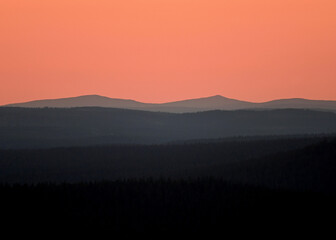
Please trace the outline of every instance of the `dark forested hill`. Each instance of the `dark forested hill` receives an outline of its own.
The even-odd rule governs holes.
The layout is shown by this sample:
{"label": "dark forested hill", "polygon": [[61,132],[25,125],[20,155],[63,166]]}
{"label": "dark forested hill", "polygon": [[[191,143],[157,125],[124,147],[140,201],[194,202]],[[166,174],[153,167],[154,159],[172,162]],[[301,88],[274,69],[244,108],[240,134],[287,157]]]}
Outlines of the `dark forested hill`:
{"label": "dark forested hill", "polygon": [[143,235],[148,239],[155,239],[159,236],[164,239],[172,238],[179,236],[196,238],[200,236],[209,237],[224,237],[232,234],[246,236],[246,232],[251,233],[263,234],[269,236],[269,232],[279,232],[283,234],[293,234],[294,230],[301,234],[311,228],[319,232],[321,226],[333,232],[333,218],[336,212],[334,206],[336,198],[334,194],[329,196],[322,194],[267,189],[245,185],[231,184],[219,179],[179,180],[172,180],[135,179],[106,182],[67,184],[11,185],[0,185],[0,210],[3,221],[2,225],[3,231],[15,229],[29,229],[35,233],[44,230],[53,230],[58,234],[73,231],[78,235],[93,231],[95,236],[99,233],[107,236],[123,238],[127,236],[139,238],[139,234]]}
{"label": "dark forested hill", "polygon": [[[149,234],[167,236],[167,234],[191,236],[226,235],[233,230],[235,235],[242,229],[252,228],[259,233],[261,228],[289,231],[288,226],[300,231],[322,225],[326,227],[333,224],[331,220],[335,214],[336,180],[336,141],[334,137],[319,136],[285,138],[287,137],[241,138],[194,142],[160,145],[121,145],[43,149],[9,150],[0,150],[0,211],[4,220],[3,229],[41,228],[61,231],[65,228],[75,230],[89,229],[95,231],[105,230],[114,236]],[[298,222],[303,228],[299,229]]]}
{"label": "dark forested hill", "polygon": [[240,139],[227,141],[161,145],[155,146],[136,145],[64,148],[33,150],[0,150],[0,182],[23,183],[50,182],[73,182],[126,179],[133,178],[188,178],[211,177],[221,178],[231,182],[244,183],[275,188],[282,188],[321,191],[335,191],[336,187],[336,142],[334,138],[316,137],[308,138],[294,138],[251,140]]}
{"label": "dark forested hill", "polygon": [[0,108],[0,148],[33,148],[67,146],[79,146],[122,143],[150,144],[199,139],[208,139],[238,136],[273,135],[284,135],[330,133],[336,133],[336,113],[294,109],[253,111],[249,110],[225,111],[213,111],[194,113],[177,114],[108,108],[81,108],[59,109]]}

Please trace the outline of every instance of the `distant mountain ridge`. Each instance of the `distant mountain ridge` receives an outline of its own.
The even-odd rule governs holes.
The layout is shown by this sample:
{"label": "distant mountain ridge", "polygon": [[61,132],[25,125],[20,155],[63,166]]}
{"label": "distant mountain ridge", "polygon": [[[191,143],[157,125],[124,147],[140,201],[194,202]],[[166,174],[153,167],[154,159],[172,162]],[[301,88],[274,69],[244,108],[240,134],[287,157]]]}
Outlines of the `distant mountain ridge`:
{"label": "distant mountain ridge", "polygon": [[285,99],[279,99],[261,103],[257,103],[227,98],[220,95],[217,95],[209,97],[190,99],[179,101],[163,103],[145,103],[129,99],[124,99],[112,98],[96,95],[84,95],[82,96],[65,98],[40,100],[4,105],[8,107],[45,108],[62,108],[85,107],[96,107],[117,108],[137,110],[166,112],[177,113],[197,112],[213,110],[230,110],[253,109],[286,109],[290,108],[301,109],[314,109],[336,111],[336,101],[316,100],[311,100],[299,98]]}

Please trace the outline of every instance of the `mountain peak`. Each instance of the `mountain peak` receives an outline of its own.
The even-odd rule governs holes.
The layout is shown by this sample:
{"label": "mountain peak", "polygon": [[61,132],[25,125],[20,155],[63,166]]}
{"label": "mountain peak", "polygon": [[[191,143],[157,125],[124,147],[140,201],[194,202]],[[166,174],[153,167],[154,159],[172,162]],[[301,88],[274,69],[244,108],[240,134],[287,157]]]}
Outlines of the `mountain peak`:
{"label": "mountain peak", "polygon": [[208,98],[219,99],[227,99],[227,98],[221,95],[213,95],[215,96],[211,96]]}
{"label": "mountain peak", "polygon": [[86,97],[91,98],[89,97],[102,98],[107,98],[107,97],[96,94],[90,94],[86,95],[82,95],[77,97]]}
{"label": "mountain peak", "polygon": [[215,96],[211,96],[204,99],[209,99],[219,101],[232,101],[241,102],[245,102],[243,101],[231,98],[225,97],[221,95],[213,95]]}

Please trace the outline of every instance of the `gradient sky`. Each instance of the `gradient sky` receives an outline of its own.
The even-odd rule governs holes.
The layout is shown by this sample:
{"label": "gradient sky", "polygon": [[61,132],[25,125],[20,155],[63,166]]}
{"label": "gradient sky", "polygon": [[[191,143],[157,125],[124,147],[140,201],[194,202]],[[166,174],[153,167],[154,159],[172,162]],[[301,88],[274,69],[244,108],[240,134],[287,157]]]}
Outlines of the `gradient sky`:
{"label": "gradient sky", "polygon": [[75,96],[87,94],[97,94],[119,98],[129,98],[146,102],[161,102],[221,94],[227,97],[259,102],[279,98],[300,97],[314,99],[336,99],[336,0],[331,0],[0,0],[0,104],[39,99]]}

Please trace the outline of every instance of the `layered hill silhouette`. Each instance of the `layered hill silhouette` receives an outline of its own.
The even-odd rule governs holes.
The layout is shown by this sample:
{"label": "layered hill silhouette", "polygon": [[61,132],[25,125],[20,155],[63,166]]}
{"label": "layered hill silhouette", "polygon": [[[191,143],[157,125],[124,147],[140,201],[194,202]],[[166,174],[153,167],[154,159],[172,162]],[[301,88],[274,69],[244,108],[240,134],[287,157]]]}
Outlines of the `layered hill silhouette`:
{"label": "layered hill silhouette", "polygon": [[252,140],[247,139],[221,140],[212,143],[206,142],[182,144],[158,145],[140,145],[77,147],[29,150],[0,150],[0,182],[23,183],[52,182],[73,182],[145,178],[188,178],[211,177],[220,178],[232,183],[241,183],[274,188],[331,192],[336,192],[336,177],[335,173],[336,167],[336,139],[332,137],[297,137],[273,139],[267,137],[266,139]]}
{"label": "layered hill silhouette", "polygon": [[41,100],[5,105],[8,107],[44,108],[46,107],[53,108],[93,107],[118,108],[138,110],[153,111],[168,112],[177,113],[196,112],[214,110],[228,110],[251,109],[284,109],[291,108],[325,110],[336,111],[336,101],[310,100],[297,98],[291,99],[283,99],[260,103],[247,102],[228,98],[218,95],[209,97],[172,102],[164,103],[144,103],[127,99],[110,98],[97,95],[87,95],[83,96],[67,98]]}
{"label": "layered hill silhouette", "polygon": [[207,236],[211,233],[218,235],[233,229],[234,234],[242,228],[250,230],[252,226],[260,233],[260,226],[277,231],[279,226],[287,230],[287,226],[316,228],[316,220],[325,227],[335,215],[336,187],[336,141],[332,138],[285,138],[279,140],[269,139],[253,141],[239,140],[209,143],[148,146],[142,145],[79,147],[27,150],[0,150],[0,186],[1,200],[0,209],[4,222],[3,226],[16,226],[35,229],[37,225],[45,228],[56,226],[60,229],[81,229],[85,227],[99,231],[107,231],[115,236],[124,236],[129,233],[136,238],[145,231],[146,236],[154,231],[155,236],[170,233],[188,236]]}
{"label": "layered hill silhouette", "polygon": [[203,139],[211,139],[244,136],[287,135],[310,134],[329,134],[336,133],[336,113],[324,111],[318,111],[298,109],[258,110],[212,111],[193,113],[168,113],[109,108],[84,107],[80,108],[24,108],[2,107],[0,111],[0,148],[31,148],[66,146],[80,146],[110,144],[152,144]]}

